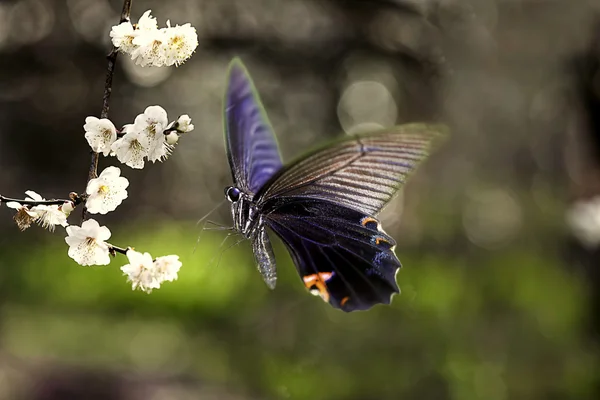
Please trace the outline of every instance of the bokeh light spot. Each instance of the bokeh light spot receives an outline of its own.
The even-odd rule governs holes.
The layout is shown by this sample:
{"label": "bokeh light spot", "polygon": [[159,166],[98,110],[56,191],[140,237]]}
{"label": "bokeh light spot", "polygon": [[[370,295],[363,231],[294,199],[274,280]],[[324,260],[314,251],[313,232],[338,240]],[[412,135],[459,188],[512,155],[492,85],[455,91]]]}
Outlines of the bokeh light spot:
{"label": "bokeh light spot", "polygon": [[463,211],[463,227],[470,241],[479,246],[488,249],[496,249],[502,247],[515,238],[521,228],[522,222],[522,211],[514,196],[504,189],[488,189],[470,192]]}
{"label": "bokeh light spot", "polygon": [[397,116],[397,109],[395,101],[387,87],[380,83],[375,81],[360,81],[352,84],[344,90],[337,107],[338,117],[343,128],[346,133],[350,133],[358,125],[366,123],[373,123],[382,126],[390,126],[395,124]]}

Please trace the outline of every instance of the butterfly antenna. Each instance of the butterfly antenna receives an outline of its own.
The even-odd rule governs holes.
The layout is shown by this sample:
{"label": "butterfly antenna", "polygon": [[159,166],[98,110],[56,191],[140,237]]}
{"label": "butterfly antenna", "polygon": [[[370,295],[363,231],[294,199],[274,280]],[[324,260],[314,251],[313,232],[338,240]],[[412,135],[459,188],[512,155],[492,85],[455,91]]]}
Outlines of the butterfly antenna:
{"label": "butterfly antenna", "polygon": [[215,211],[224,203],[226,199],[223,199],[222,201],[217,204],[217,205],[201,218],[197,221],[196,226],[200,225],[203,221],[207,218]]}
{"label": "butterfly antenna", "polygon": [[[203,227],[198,236],[197,239],[196,243],[193,250],[193,254],[197,250],[202,234],[205,230],[215,230],[215,229],[206,229],[206,223],[209,222],[215,225],[218,225],[222,227],[221,229],[216,229],[217,230],[227,230],[224,226],[212,221],[208,221],[204,223]],[[225,199],[220,202],[201,218],[197,221],[196,226],[199,226],[208,217],[224,203]]]}

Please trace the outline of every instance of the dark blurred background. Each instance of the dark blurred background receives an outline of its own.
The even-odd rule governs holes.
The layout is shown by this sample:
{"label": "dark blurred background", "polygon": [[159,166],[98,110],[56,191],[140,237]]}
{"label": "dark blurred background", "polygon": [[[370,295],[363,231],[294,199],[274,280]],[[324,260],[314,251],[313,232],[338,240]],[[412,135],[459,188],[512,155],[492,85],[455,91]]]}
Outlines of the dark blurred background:
{"label": "dark blurred background", "polygon": [[[179,68],[140,68],[121,55],[117,62],[110,116],[117,127],[130,122],[149,105],[160,104],[172,119],[187,112],[197,128],[181,140],[174,155],[164,164],[148,165],[142,172],[121,166],[130,183],[129,197],[117,211],[97,219],[113,231],[112,243],[160,255],[178,253],[184,263],[179,279],[150,294],[132,291],[117,267],[126,263],[124,256],[105,267],[81,267],[68,258],[62,228],[50,235],[36,226],[20,234],[8,209],[0,208],[0,399],[366,399],[590,399],[599,394],[600,258],[600,206],[593,201],[600,193],[600,0],[170,0],[133,0],[132,21],[149,8],[160,24],[192,22],[201,42],[193,58]],[[340,135],[414,121],[446,122],[452,129],[452,139],[430,159],[381,216],[386,230],[398,240],[397,253],[404,266],[397,276],[402,292],[389,307],[379,306],[367,312],[344,314],[307,294],[284,248],[276,241],[280,278],[276,291],[269,291],[256,271],[248,243],[230,248],[219,258],[222,232],[202,232],[194,223],[220,201],[230,177],[224,149],[221,110],[227,63],[239,55],[251,72],[274,127],[286,160],[317,144]],[[122,2],[115,0],[3,0],[0,4],[0,194],[17,197],[30,188],[49,198],[84,190],[90,154],[82,129],[86,115],[100,116],[110,27],[118,22]],[[225,204],[211,218],[228,225],[230,213]],[[101,158],[101,170],[117,160]],[[78,209],[69,222],[80,224]]]}

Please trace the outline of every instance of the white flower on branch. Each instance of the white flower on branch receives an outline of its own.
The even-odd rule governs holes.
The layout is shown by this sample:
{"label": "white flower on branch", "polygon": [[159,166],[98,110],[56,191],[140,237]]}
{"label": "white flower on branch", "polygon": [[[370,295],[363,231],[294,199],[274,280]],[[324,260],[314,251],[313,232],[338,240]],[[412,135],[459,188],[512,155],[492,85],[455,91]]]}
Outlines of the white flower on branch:
{"label": "white flower on branch", "polygon": [[146,157],[148,153],[148,139],[138,132],[132,130],[126,133],[123,137],[117,140],[112,144],[111,149],[114,154],[120,162],[125,164],[134,169],[142,169],[144,166],[144,157]]}
{"label": "white flower on branch", "polygon": [[[12,201],[5,203],[7,207],[17,210],[16,214],[13,218],[17,225],[20,230],[23,231],[29,228],[34,221],[38,218],[38,214],[34,211],[31,210],[29,206],[21,204],[17,202]],[[41,201],[43,199],[40,195],[33,191],[30,190],[25,192],[27,196],[25,200]]]}
{"label": "white flower on branch", "polygon": [[171,133],[167,134],[165,138],[167,143],[168,144],[172,146],[173,146],[178,142],[179,136],[176,132],[169,132]]}
{"label": "white flower on branch", "polygon": [[194,126],[191,122],[190,116],[186,114],[180,116],[177,120],[170,123],[167,127],[166,132],[168,132],[165,136],[166,143],[172,147],[178,142],[180,134],[191,132],[194,128]]}
{"label": "white flower on branch", "polygon": [[148,156],[148,160],[154,162],[159,161],[161,162],[168,158],[172,154],[174,147],[167,142],[165,137],[163,134],[162,140],[158,140],[152,143],[152,146],[149,151]]}
{"label": "white flower on branch", "polygon": [[134,124],[134,130],[138,131],[147,136],[150,142],[164,139],[162,133],[166,128],[168,124],[168,120],[167,111],[157,105],[155,106],[150,106],[146,108],[143,114],[139,114],[135,119]]}
{"label": "white flower on branch", "polygon": [[67,220],[67,215],[62,211],[62,206],[56,205],[38,205],[31,208],[31,211],[35,212],[37,215],[35,222],[42,226],[44,228],[50,231],[54,231],[56,225],[60,225],[64,227],[68,225]]}
{"label": "white flower on branch", "polygon": [[125,53],[130,53],[135,50],[137,46],[134,45],[133,42],[137,34],[137,33],[132,24],[128,21],[127,21],[111,28],[110,36],[113,45],[120,50]]}
{"label": "white flower on branch", "polygon": [[167,140],[167,135],[162,134],[157,137],[155,141],[151,142],[148,154],[148,160],[154,162],[159,161],[161,162],[165,160],[171,155],[174,150],[174,146]]}
{"label": "white flower on branch", "polygon": [[40,195],[36,192],[31,190],[29,190],[24,193],[28,196],[25,199],[25,200],[30,201],[36,201],[40,202],[41,201],[45,201],[45,199]]}
{"label": "white flower on branch", "polygon": [[179,260],[179,256],[175,255],[169,255],[167,256],[158,257],[154,262],[154,264],[156,271],[157,275],[161,277],[163,281],[168,281],[170,282],[178,278],[178,272],[183,264]]}
{"label": "white flower on branch", "polygon": [[136,29],[141,32],[144,32],[157,30],[158,24],[156,18],[151,16],[151,10],[147,10],[140,18],[137,25],[136,24]]}
{"label": "white flower on branch", "polygon": [[[69,201],[61,205],[24,205],[17,202],[7,202],[6,206],[17,210],[14,219],[19,229],[23,231],[31,226],[33,222],[37,223],[50,231],[54,231],[56,225],[67,226],[67,217],[73,207],[73,203]],[[41,202],[46,201],[40,194],[30,190],[25,192],[27,196],[25,200]],[[72,208],[69,211],[67,204]],[[64,207],[67,211],[63,210]]]}
{"label": "white flower on branch", "polygon": [[179,117],[176,121],[171,124],[173,128],[174,128],[180,133],[186,133],[190,132],[194,129],[194,125],[191,123],[191,119],[188,114],[184,114]]}
{"label": "white flower on branch", "polygon": [[97,265],[106,265],[110,263],[110,257],[109,253],[110,245],[104,241],[109,239],[111,235],[110,230],[104,226],[100,227],[97,221],[90,219],[82,223],[82,227],[70,225],[66,229],[68,236],[64,239],[69,246],[68,255],[79,264],[84,266]]}
{"label": "white flower on branch", "polygon": [[160,30],[155,30],[138,34],[132,43],[137,47],[132,51],[130,52],[131,58],[138,65],[145,67],[150,65],[159,67],[165,65],[166,58],[164,51],[164,42],[166,39]]}
{"label": "white flower on branch", "polygon": [[11,201],[6,203],[7,207],[14,209],[17,211],[13,218],[17,225],[20,230],[23,231],[30,227],[33,222],[39,217],[35,212],[30,210],[28,206],[19,204],[21,203]]}
{"label": "white flower on branch", "polygon": [[148,253],[142,253],[129,249],[126,254],[130,263],[120,268],[128,278],[128,282],[132,283],[132,290],[139,289],[150,294],[152,290],[160,288],[161,283],[165,281],[172,281],[177,279],[177,274],[182,264],[179,260],[179,257],[175,255],[160,257],[153,261],[152,256]]}
{"label": "white flower on branch", "polygon": [[168,156],[172,150],[165,140],[165,136],[163,132],[168,125],[168,118],[167,113],[161,106],[150,106],[145,109],[144,113],[137,116],[134,123],[134,130],[138,131],[141,135],[146,136],[148,145],[147,150],[148,151],[147,156],[149,160],[154,162],[162,160]]}
{"label": "white flower on branch", "polygon": [[67,201],[60,206],[61,211],[68,217],[75,207],[74,203],[71,201]]}
{"label": "white flower on branch", "polygon": [[112,122],[105,118],[101,119],[91,116],[86,118],[84,128],[85,132],[86,130],[85,136],[92,150],[98,153],[102,153],[106,156],[108,156],[111,150],[111,146],[117,139],[116,129]]}
{"label": "white flower on branch", "polygon": [[130,182],[124,177],[120,176],[121,170],[117,167],[112,166],[104,169],[98,178],[92,179],[88,182],[86,192],[88,196],[86,203],[86,207],[89,212],[94,214],[98,213],[103,214],[113,211],[117,208],[128,195],[126,189]]}
{"label": "white flower on branch", "polygon": [[112,28],[110,34],[114,46],[124,53],[130,55],[137,65],[158,67],[163,66],[180,65],[190,58],[198,45],[197,30],[188,23],[180,26],[171,27],[168,20],[166,28],[158,29],[156,19],[150,15],[151,11],[147,10],[142,16],[136,25],[126,22]]}
{"label": "white flower on branch", "polygon": [[169,124],[167,112],[160,106],[156,105],[147,107],[144,112],[136,117],[133,124],[125,125],[121,130],[125,135],[111,144],[110,155],[117,156],[118,160],[133,168],[142,169],[146,159],[153,162],[165,160],[173,151],[180,134],[192,131],[194,127],[188,115],[183,115]]}
{"label": "white flower on branch", "polygon": [[177,25],[175,27],[171,27],[169,21],[167,21],[167,28],[160,29],[164,37],[163,44],[163,49],[165,60],[165,65],[169,66],[174,65],[178,66],[184,63],[194,52],[198,45],[198,38],[195,28],[188,23],[181,26]]}
{"label": "white flower on branch", "polygon": [[157,289],[160,287],[160,283],[155,275],[154,264],[152,257],[149,253],[140,253],[134,250],[130,249],[127,252],[129,263],[120,268],[124,274],[128,276],[128,282],[132,282],[132,290],[139,289],[149,294],[153,289]]}

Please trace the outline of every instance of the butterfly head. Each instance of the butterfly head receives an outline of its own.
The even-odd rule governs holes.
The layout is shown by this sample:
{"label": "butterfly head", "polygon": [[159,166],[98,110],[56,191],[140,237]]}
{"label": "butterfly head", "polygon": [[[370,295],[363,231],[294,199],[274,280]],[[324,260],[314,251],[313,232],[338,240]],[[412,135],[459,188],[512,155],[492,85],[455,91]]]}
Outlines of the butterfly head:
{"label": "butterfly head", "polygon": [[225,196],[229,202],[233,203],[238,202],[242,194],[241,190],[235,187],[231,186],[225,188]]}
{"label": "butterfly head", "polygon": [[234,229],[241,233],[245,238],[250,238],[255,231],[259,224],[260,220],[256,206],[249,195],[238,188],[234,186],[225,187],[225,197],[231,204],[231,211],[234,225]]}

